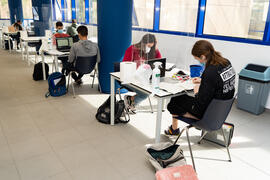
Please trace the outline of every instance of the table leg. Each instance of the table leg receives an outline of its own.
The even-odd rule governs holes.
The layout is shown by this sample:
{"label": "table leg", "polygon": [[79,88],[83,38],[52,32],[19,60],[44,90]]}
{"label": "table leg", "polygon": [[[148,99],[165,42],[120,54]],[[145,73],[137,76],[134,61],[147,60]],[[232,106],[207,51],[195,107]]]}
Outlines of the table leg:
{"label": "table leg", "polygon": [[29,66],[30,64],[29,55],[29,51],[28,42],[26,42],[26,48],[27,58],[26,56],[28,63]]}
{"label": "table leg", "polygon": [[157,98],[158,103],[157,106],[157,111],[156,122],[156,126],[155,139],[155,143],[159,143],[160,141],[161,126],[162,112],[163,104],[164,100],[160,98]]}
{"label": "table leg", "polygon": [[46,76],[45,67],[44,52],[42,52],[42,66],[43,76],[43,80],[46,80]]}
{"label": "table leg", "polygon": [[9,51],[11,54],[11,50],[10,37],[8,33],[8,39]]}
{"label": "table leg", "polygon": [[24,60],[24,56],[23,49],[22,40],[20,40],[21,49],[22,59],[23,60]]}
{"label": "table leg", "polygon": [[58,65],[58,60],[57,56],[54,56],[55,66],[55,71],[58,72],[59,72]]}
{"label": "table leg", "polygon": [[111,114],[110,112],[111,125],[114,125],[115,121],[114,123],[114,112],[115,110],[114,111],[115,106],[114,108],[115,102],[114,103],[115,98],[114,100],[115,94],[115,80],[113,76],[112,75],[110,76],[111,80],[111,103],[110,101],[111,105]]}

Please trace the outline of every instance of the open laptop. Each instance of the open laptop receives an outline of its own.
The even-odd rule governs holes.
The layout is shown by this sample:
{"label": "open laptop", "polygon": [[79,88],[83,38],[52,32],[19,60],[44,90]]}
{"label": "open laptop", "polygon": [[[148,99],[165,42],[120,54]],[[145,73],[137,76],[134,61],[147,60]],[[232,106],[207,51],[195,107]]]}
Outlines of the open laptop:
{"label": "open laptop", "polygon": [[72,37],[63,37],[59,38],[56,38],[56,47],[58,51],[63,52],[69,52],[72,45],[73,45],[73,41]]}
{"label": "open laptop", "polygon": [[166,58],[156,58],[158,59],[154,59],[145,61],[145,63],[150,65],[153,71],[154,67],[155,69],[154,63],[157,62],[161,62],[162,66],[161,64],[161,67],[159,67],[160,71],[160,77],[165,77],[166,65]]}

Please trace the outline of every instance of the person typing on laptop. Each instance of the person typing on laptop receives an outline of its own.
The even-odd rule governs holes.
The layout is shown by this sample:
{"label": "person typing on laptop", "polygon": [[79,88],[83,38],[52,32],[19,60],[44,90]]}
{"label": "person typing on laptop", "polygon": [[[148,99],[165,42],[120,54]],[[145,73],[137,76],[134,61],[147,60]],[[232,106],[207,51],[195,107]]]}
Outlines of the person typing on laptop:
{"label": "person typing on laptop", "polygon": [[[80,41],[73,44],[70,50],[70,54],[68,60],[67,72],[68,72],[74,69],[76,61],[76,57],[84,57],[93,56],[97,55],[97,63],[99,63],[100,59],[99,49],[97,44],[92,42],[93,41],[88,40],[87,35],[88,37],[88,30],[86,26],[82,25],[77,28],[77,30]],[[82,84],[82,80],[81,79],[83,76],[83,74],[81,74],[73,72],[71,75],[72,77],[78,85]]]}
{"label": "person typing on laptop", "polygon": [[[136,62],[137,66],[137,68],[147,60],[155,59],[157,58],[161,58],[161,54],[157,47],[157,42],[156,37],[152,34],[146,34],[142,37],[141,41],[135,44],[130,46],[126,51],[123,60],[123,62],[128,61],[132,62]],[[135,92],[136,92],[136,96],[132,96],[126,95],[124,98],[126,105],[127,108],[133,112],[136,111],[135,106],[144,100],[148,97],[148,95],[129,86],[128,87],[129,89]]]}

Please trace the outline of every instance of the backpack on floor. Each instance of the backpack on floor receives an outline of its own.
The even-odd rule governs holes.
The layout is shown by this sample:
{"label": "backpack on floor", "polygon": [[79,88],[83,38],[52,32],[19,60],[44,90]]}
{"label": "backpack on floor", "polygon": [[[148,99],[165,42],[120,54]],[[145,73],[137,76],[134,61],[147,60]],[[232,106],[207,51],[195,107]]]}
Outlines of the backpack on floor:
{"label": "backpack on floor", "polygon": [[[115,120],[115,124],[120,123],[128,123],[130,119],[129,115],[126,108],[123,100],[116,100],[116,97],[114,97],[115,99],[115,111],[114,116]],[[96,119],[100,122],[106,124],[110,124],[110,115],[111,109],[110,104],[111,96],[109,96],[109,97],[98,109],[96,115]],[[122,117],[123,115],[125,120],[123,120],[121,119],[121,115]]]}
{"label": "backpack on floor", "polygon": [[[9,50],[9,45],[8,40],[3,41],[5,42],[4,45],[5,45],[5,49],[8,50]],[[10,38],[10,44],[12,50],[13,48],[13,43],[11,39]]]}
{"label": "backpack on floor", "polygon": [[[43,80],[43,75],[42,62],[40,62],[34,65],[33,78],[35,81],[42,80]],[[45,69],[46,79],[48,79],[49,73],[49,67],[47,63],[43,63],[45,64]]]}
{"label": "backpack on floor", "polygon": [[47,97],[51,96],[56,97],[64,95],[67,93],[66,84],[66,79],[64,75],[62,73],[58,72],[53,72],[55,73],[50,74],[48,78],[49,92],[46,93],[45,97]]}

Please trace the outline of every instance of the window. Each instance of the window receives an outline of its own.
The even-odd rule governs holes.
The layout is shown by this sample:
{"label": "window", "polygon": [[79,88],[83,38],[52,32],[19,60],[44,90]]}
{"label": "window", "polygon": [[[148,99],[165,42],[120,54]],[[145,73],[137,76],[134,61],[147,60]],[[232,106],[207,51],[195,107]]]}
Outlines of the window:
{"label": "window", "polygon": [[72,19],[71,12],[71,0],[64,0],[64,7],[61,8],[64,10],[65,17],[65,21],[69,21],[69,23]]}
{"label": "window", "polygon": [[97,0],[89,0],[89,22],[92,24],[97,24]]}
{"label": "window", "polygon": [[76,0],[76,18],[78,23],[85,23],[85,0]]}
{"label": "window", "polygon": [[56,17],[55,17],[57,21],[62,21],[61,6],[61,0],[56,0],[55,3],[55,13]]}
{"label": "window", "polygon": [[257,39],[263,39],[265,24],[268,12],[269,0],[229,0],[225,1],[215,0],[207,0],[206,9],[204,29],[204,34],[216,35],[236,37],[244,38]]}
{"label": "window", "polygon": [[33,19],[32,6],[32,0],[22,0],[23,11],[23,15],[24,19]]}
{"label": "window", "polygon": [[163,30],[167,30],[185,32],[190,32],[195,33],[196,29],[196,27],[198,8],[199,0],[167,0],[161,1],[160,18],[160,29]]}
{"label": "window", "polygon": [[0,3],[0,18],[5,19],[9,19],[10,17],[9,11],[8,0],[1,0]]}
{"label": "window", "polygon": [[133,22],[133,26],[136,27],[144,28],[153,29],[154,13],[154,0],[134,0],[134,9],[133,16],[136,16],[132,18],[134,19],[132,20],[136,19],[137,20],[136,24],[135,22]]}

